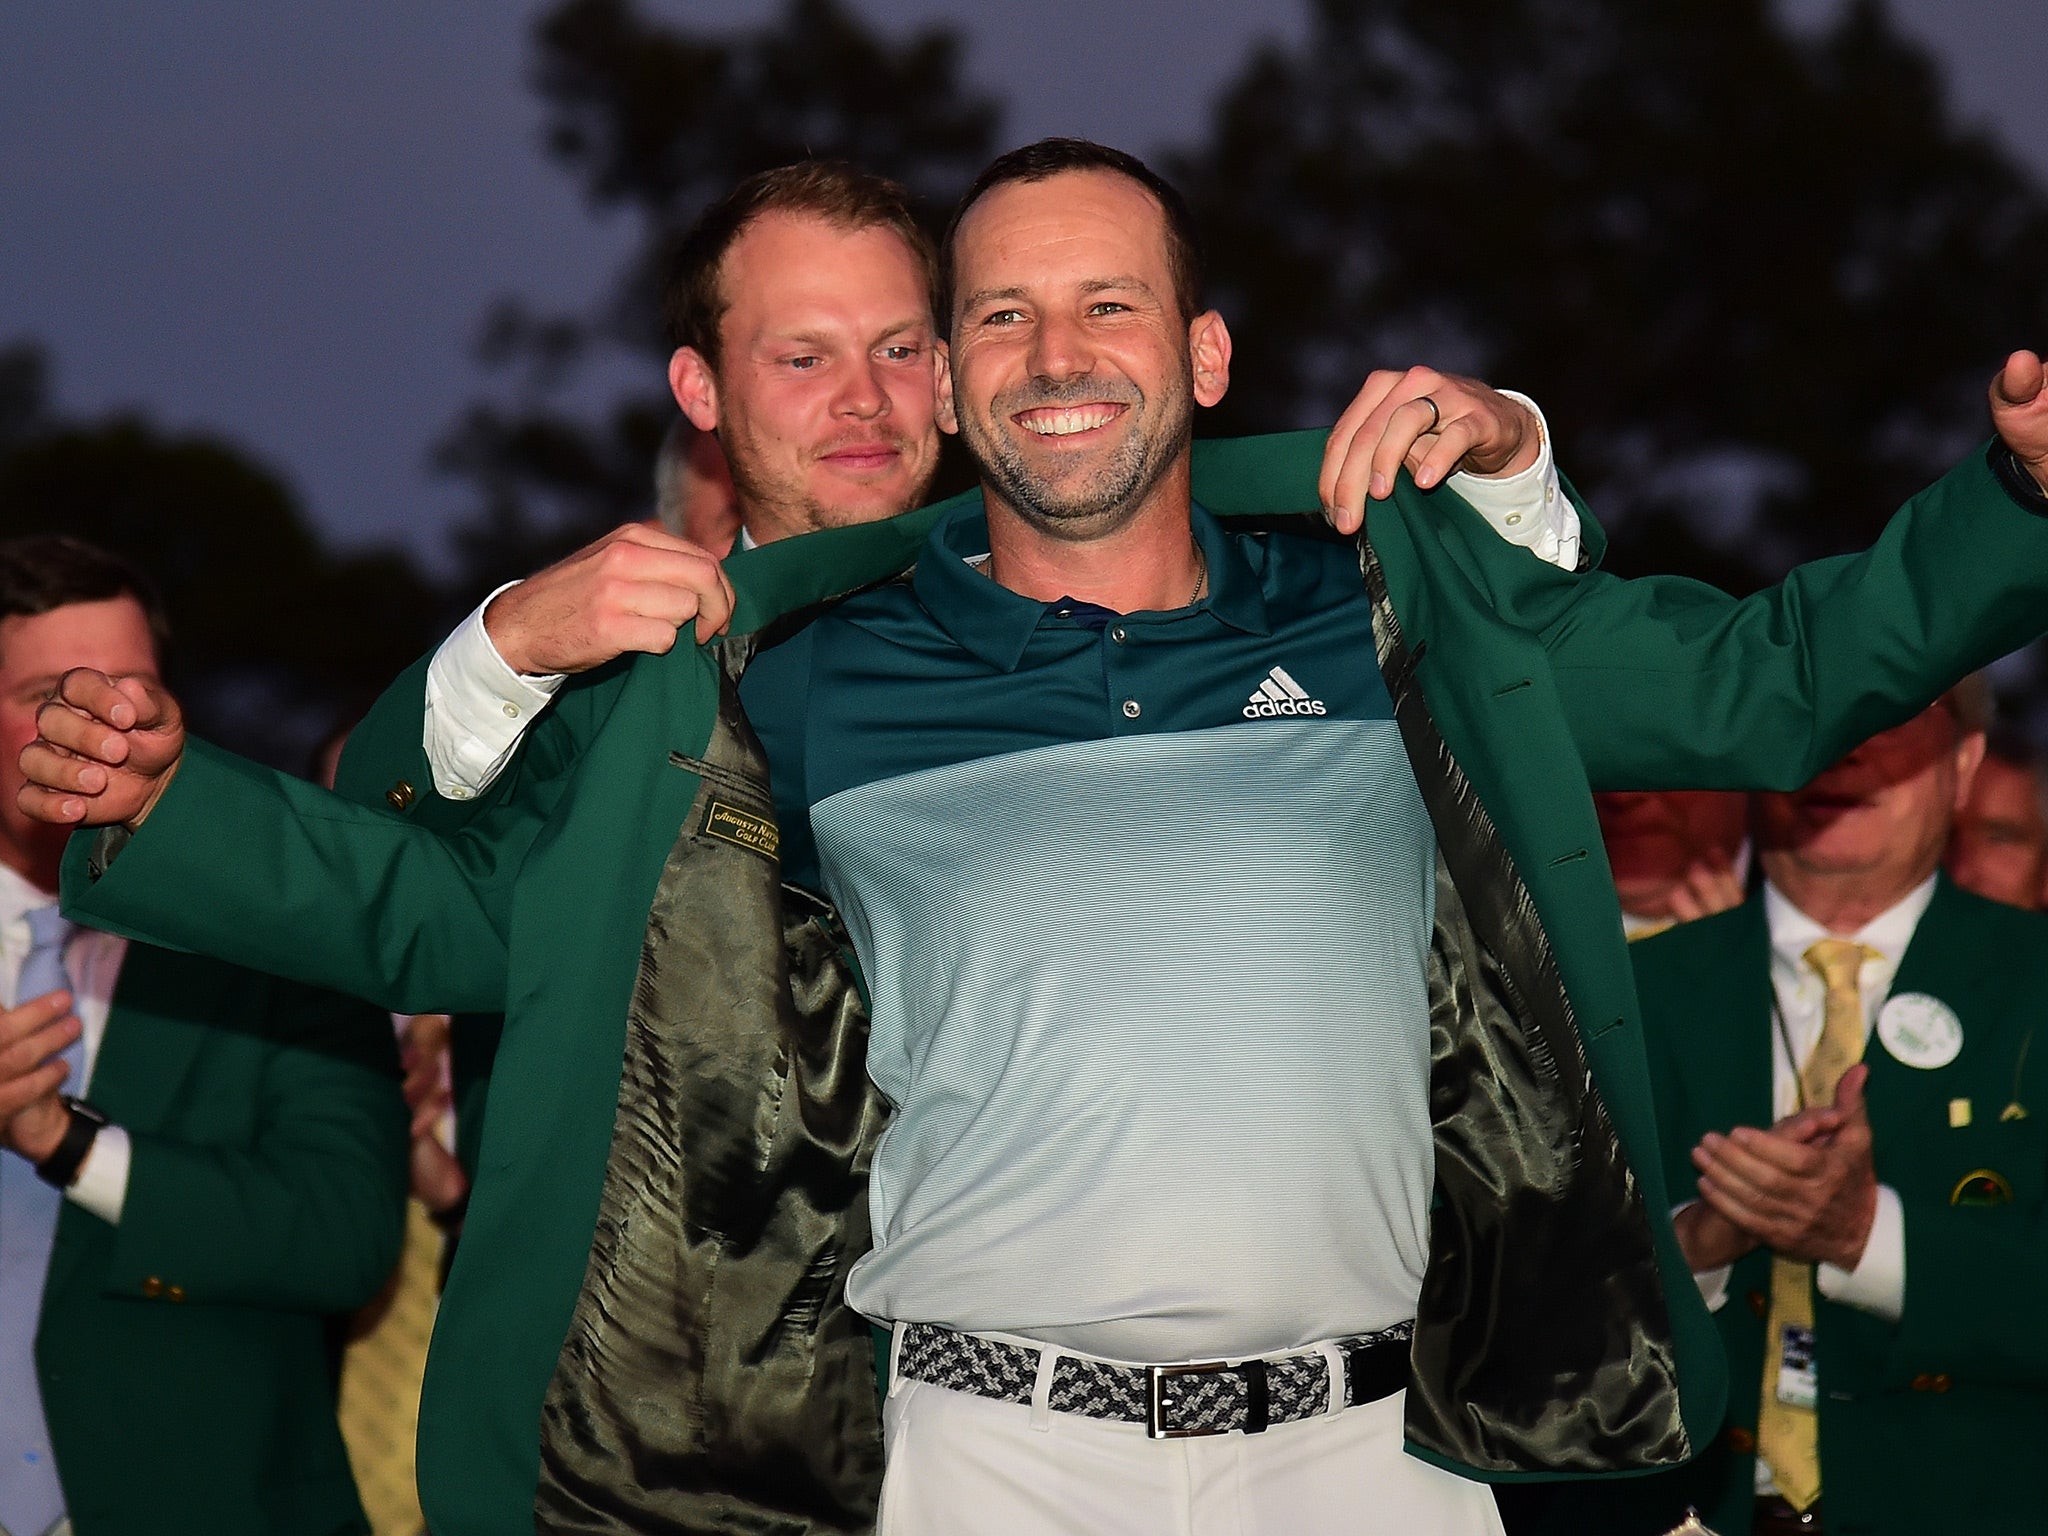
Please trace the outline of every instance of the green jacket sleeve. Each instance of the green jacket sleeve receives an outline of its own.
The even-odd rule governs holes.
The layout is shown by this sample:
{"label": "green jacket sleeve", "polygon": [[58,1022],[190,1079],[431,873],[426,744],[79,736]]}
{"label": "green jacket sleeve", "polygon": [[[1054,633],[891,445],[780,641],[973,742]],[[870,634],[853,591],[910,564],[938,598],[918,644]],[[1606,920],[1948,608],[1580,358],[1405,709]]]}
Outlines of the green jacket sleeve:
{"label": "green jacket sleeve", "polygon": [[1910,716],[1958,678],[2038,637],[2048,626],[2048,520],[2018,503],[1978,453],[1904,506],[1868,552],[1804,564],[1776,587],[1739,601],[1697,582],[1655,577],[1624,581],[1602,573],[1530,577],[1523,618],[1534,622],[1547,648],[1560,698],[1594,789],[1690,787],[1795,789],[1858,743]]}
{"label": "green jacket sleeve", "polygon": [[267,999],[264,1016],[248,1026],[276,1039],[264,1044],[251,1137],[220,1144],[131,1130],[132,1168],[106,1280],[112,1293],[132,1295],[148,1277],[179,1288],[185,1302],[320,1312],[350,1311],[374,1297],[396,1261],[403,1232],[408,1150],[408,1118],[398,1086],[398,1061],[389,1019],[364,1004],[267,977],[259,983]]}
{"label": "green jacket sleeve", "polygon": [[505,939],[511,879],[541,822],[535,814],[500,822],[491,837],[446,837],[385,812],[376,811],[194,740],[175,778],[140,831],[103,857],[101,833],[74,835],[66,855],[61,889],[67,911],[81,922],[167,947],[211,954],[247,968],[363,997],[393,1011],[502,1011],[508,958]]}

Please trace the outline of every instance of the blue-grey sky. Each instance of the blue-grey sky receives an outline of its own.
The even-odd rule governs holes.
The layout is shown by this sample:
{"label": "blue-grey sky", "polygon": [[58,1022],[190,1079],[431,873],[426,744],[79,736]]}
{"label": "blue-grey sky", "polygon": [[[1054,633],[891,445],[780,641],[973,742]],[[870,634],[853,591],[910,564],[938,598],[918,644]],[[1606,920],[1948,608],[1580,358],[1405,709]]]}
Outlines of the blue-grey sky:
{"label": "blue-grey sky", "polygon": [[[596,295],[631,240],[630,225],[597,221],[538,149],[539,112],[525,81],[533,0],[278,6],[270,0],[103,0],[93,5],[13,5],[0,10],[0,338],[37,337],[52,350],[59,406],[82,414],[133,405],[167,426],[221,431],[288,475],[322,528],[346,543],[401,541],[434,558],[461,491],[428,473],[428,446],[482,384],[468,349],[486,302],[507,293],[566,308]],[[1198,136],[1210,102],[1259,36],[1299,37],[1304,1],[1050,0],[1003,8],[924,0],[854,0],[885,31],[952,19],[969,34],[968,73],[982,86],[1029,79],[1030,91],[1006,91],[1008,140],[1072,132],[1147,151]],[[2048,181],[2048,0],[1894,0],[1901,22],[1940,51],[1964,114],[1994,126]],[[696,26],[746,26],[774,13],[770,0],[650,0],[649,9]],[[1838,0],[1786,0],[1798,19],[1829,15]]]}

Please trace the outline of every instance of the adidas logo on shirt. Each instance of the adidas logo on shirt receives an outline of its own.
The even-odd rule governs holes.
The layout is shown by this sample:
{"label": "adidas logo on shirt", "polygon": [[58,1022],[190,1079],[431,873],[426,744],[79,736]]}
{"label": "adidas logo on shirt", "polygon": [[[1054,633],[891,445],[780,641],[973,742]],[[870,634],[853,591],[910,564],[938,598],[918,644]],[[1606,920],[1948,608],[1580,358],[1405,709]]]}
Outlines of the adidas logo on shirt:
{"label": "adidas logo on shirt", "polygon": [[1282,667],[1274,666],[1241,712],[1248,719],[1284,716],[1323,716],[1327,714],[1325,702],[1311,697]]}

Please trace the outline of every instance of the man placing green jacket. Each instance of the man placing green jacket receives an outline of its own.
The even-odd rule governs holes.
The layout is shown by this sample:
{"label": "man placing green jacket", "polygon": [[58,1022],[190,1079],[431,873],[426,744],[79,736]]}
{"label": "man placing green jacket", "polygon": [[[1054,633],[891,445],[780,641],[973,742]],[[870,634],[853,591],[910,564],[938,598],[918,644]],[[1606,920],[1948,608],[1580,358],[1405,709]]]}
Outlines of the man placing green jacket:
{"label": "man placing green jacket", "polygon": [[[1401,483],[1355,552],[1237,539],[1189,506],[1188,414],[1228,382],[1228,334],[1182,281],[1175,204],[1139,166],[1057,144],[991,168],[954,242],[950,412],[989,476],[987,501],[736,555],[728,640],[611,670],[567,691],[470,829],[453,837],[340,806],[195,749],[117,860],[76,850],[72,894],[105,918],[295,966],[477,1008],[512,1002],[468,1243],[475,1242],[496,1155],[508,1153],[496,1217],[596,1233],[586,1266],[553,1268],[555,1352],[529,1351],[496,1384],[539,1406],[538,1511],[551,1527],[850,1529],[865,1520],[875,1488],[866,1337],[845,1288],[899,1328],[890,1492],[906,1531],[1011,1507],[1020,1490],[1072,1469],[1057,1447],[1117,1414],[1102,1362],[1229,1359],[1213,1401],[1154,1400],[1152,1428],[1191,1431],[1302,1530],[1388,1529],[1356,1484],[1401,1485],[1400,1530],[1490,1530],[1491,1508],[1434,1467],[1499,1479],[1643,1470],[1685,1459],[1720,1421],[1719,1354],[1670,1234],[1629,974],[1586,786],[1791,783],[1973,662],[2038,631],[2048,586],[2048,532],[2003,444],[1913,502],[1871,554],[1809,569],[1746,604],[1682,582],[1620,583],[1512,550],[1460,505]],[[1262,1013],[1257,968],[1229,1002],[1251,1025],[1234,1037],[1206,1014],[1164,1055],[1147,1010],[1216,928],[1144,951],[1091,1019],[1151,1054],[1119,1084],[1113,1057],[1061,1084],[1020,979],[1076,1001],[1058,954],[1020,947],[1021,971],[990,971],[985,934],[918,904],[919,835],[956,803],[1002,813],[1007,774],[1041,765],[1097,776],[1099,827],[1063,827],[1071,930],[1111,930],[1160,901],[1201,923],[1152,851],[1186,830],[1214,851],[1221,823],[1124,816],[1124,789],[1164,773],[1176,800],[1277,830],[1251,884],[1215,852],[1181,861],[1178,878],[1257,931],[1282,1007]],[[1112,1224],[1058,1225],[1102,1205],[986,1203],[959,1104],[1013,1147],[1186,1225],[1219,1201],[1162,1175],[1207,1136],[1295,1223],[1283,1232],[1197,1233],[1243,1284],[1205,1295],[1184,1249],[1142,1311],[1143,1261]],[[54,815],[135,820],[160,701],[78,685],[45,729],[100,765],[38,756]],[[191,860],[218,816],[243,826],[257,866],[218,874],[247,920],[233,936],[149,901],[150,870]],[[1032,1392],[982,1413],[964,1359],[1013,1369],[988,1343],[1033,1351],[1050,1390],[1085,1376],[1034,1443]],[[1320,437],[1238,449],[1270,511],[1313,507]],[[1048,1233],[1090,1269],[1020,1300],[1014,1266],[976,1275],[964,1215],[1016,1257]],[[1015,898],[1064,877],[1040,860],[958,868],[1014,940]],[[1071,1095],[1107,1083],[1191,1115],[1138,1122],[1148,1142],[1095,1141],[1106,1120]],[[506,1438],[468,1517],[449,1497],[449,1529],[510,1529],[522,1448]],[[781,645],[773,621],[897,570],[930,534],[913,586],[877,589]],[[2048,439],[2031,359],[2009,368],[2001,426],[2038,459]],[[779,882],[809,868],[845,916],[875,1002],[874,1053],[830,907]],[[958,1481],[970,1458],[936,1454],[974,1417],[1001,1442],[986,1487]],[[935,956],[990,979],[949,1001],[902,937],[928,922]],[[991,1023],[1038,1073],[990,1075],[972,1037]],[[1384,1084],[1374,1148],[1329,1095]],[[1307,812],[1273,814],[1319,752],[1332,770]],[[1286,1033],[1310,994],[1359,1038]],[[1306,1434],[1343,1440],[1305,1473],[1278,1472]],[[857,729],[877,701],[922,711],[900,731]],[[1139,1482],[1188,1453],[1139,1439]],[[1218,658],[1244,683],[1226,716],[1207,676]],[[1383,1391],[1377,1362],[1401,1339],[1403,1390]],[[1425,430],[1442,408],[1419,396],[1389,406]],[[913,1064],[957,1066],[951,1100]],[[1246,1117],[1218,1084],[1258,1078]],[[1355,917],[1362,962],[1326,923]],[[1299,944],[1273,912],[1315,914]],[[1341,837],[1304,836],[1325,814],[1345,818]],[[1007,720],[988,700],[1035,687]],[[544,1131],[546,1164],[512,1150]],[[1045,853],[1007,833],[990,851]],[[1201,487],[1209,514],[1241,498]]]}

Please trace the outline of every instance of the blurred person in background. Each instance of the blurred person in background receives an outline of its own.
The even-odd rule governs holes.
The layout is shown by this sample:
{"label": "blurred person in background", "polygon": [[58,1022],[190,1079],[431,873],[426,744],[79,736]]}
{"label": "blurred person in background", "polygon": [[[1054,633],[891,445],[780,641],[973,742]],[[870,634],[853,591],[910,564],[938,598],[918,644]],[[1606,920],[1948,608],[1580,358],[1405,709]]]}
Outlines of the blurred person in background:
{"label": "blurred person in background", "polygon": [[57,677],[72,666],[114,667],[156,678],[165,623],[147,581],[124,563],[74,539],[38,535],[0,542],[0,988],[7,992],[0,1020],[0,1530],[11,1536],[127,1536],[131,1533],[332,1533],[365,1529],[336,1420],[324,1320],[375,1295],[398,1252],[405,1178],[406,1118],[391,1035],[368,1006],[195,956],[147,947],[64,921],[55,900],[63,838],[18,810],[19,754]]}
{"label": "blurred person in background", "polygon": [[1844,1533],[1896,1536],[2037,1529],[2043,1514],[2039,1448],[2048,1433],[2048,1234],[2048,1060],[2037,1046],[2048,988],[2048,919],[1969,895],[1939,871],[1941,855],[1984,750],[1980,705],[1959,689],[1906,723],[1869,740],[1797,793],[1757,795],[1755,824],[1762,890],[1739,908],[1632,946],[1671,1194],[1698,1193],[1674,1218],[1680,1244],[1718,1323],[1731,1375],[1726,1427],[1689,1468],[1609,1496],[1628,1508],[1592,1514],[1567,1497],[1579,1529],[1614,1536],[1666,1531],[1690,1503],[1724,1536]]}
{"label": "blurred person in background", "polygon": [[1751,860],[1748,795],[1725,791],[1596,792],[1594,802],[1622,914],[1624,932],[1633,940],[1735,906],[1743,900]]}
{"label": "blurred person in background", "polygon": [[655,470],[656,516],[661,529],[721,557],[729,553],[740,534],[743,517],[727,459],[715,433],[700,429],[685,416],[678,415],[665,435],[657,455]]}
{"label": "blurred person in background", "polygon": [[1958,816],[1946,858],[1946,869],[1958,885],[1979,895],[2011,905],[2038,910],[2048,905],[2048,763],[2026,739],[2011,731],[1993,730],[1969,797]]}

